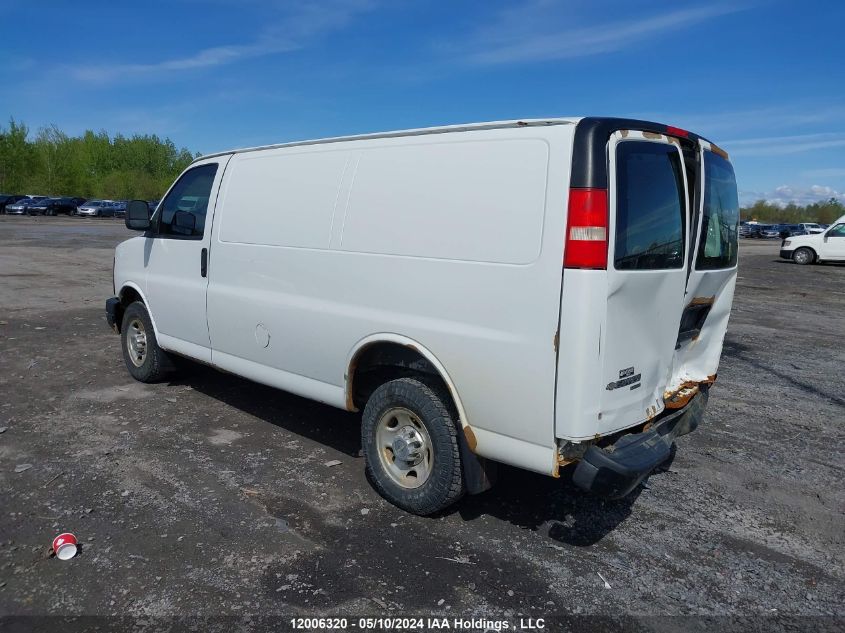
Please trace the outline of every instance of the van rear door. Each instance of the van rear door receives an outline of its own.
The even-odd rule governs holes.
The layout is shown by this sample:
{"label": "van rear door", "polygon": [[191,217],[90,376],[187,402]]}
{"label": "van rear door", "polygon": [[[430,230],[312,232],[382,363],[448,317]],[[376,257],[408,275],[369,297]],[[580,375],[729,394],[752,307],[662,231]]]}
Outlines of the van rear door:
{"label": "van rear door", "polygon": [[601,414],[600,427],[604,432],[611,432],[655,415],[663,409],[663,393],[670,379],[687,277],[687,260],[689,219],[687,185],[683,156],[677,138],[634,131],[620,131],[613,134],[609,143],[609,208],[606,315],[602,349],[602,379],[599,397]]}
{"label": "van rear door", "polygon": [[665,407],[680,408],[698,391],[701,383],[712,383],[715,379],[732,304],[737,273],[739,206],[734,171],[724,151],[701,139],[698,149],[698,185],[696,230],[688,259],[689,270],[683,310],[673,362],[672,374],[664,394]]}
{"label": "van rear door", "polygon": [[[738,214],[737,194],[733,170],[725,153],[702,138],[679,129],[643,121],[593,118],[581,120],[576,130],[564,257],[555,413],[557,438],[579,442],[641,425],[667,409],[681,408],[705,385],[715,380],[735,287]],[[584,192],[600,202],[585,213]]]}

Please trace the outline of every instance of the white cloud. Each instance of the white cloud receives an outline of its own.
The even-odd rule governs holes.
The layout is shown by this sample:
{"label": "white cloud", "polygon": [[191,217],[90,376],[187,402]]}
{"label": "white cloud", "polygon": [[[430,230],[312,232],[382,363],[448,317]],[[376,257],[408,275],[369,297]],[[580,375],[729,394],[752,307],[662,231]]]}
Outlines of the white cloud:
{"label": "white cloud", "polygon": [[845,147],[845,133],[839,132],[822,132],[822,133],[729,140],[718,144],[723,147],[733,156],[761,156],[784,155],[837,147]]}
{"label": "white cloud", "polygon": [[845,204],[845,193],[828,186],[815,185],[805,188],[786,185],[777,186],[773,191],[764,192],[756,191],[739,191],[741,205],[748,205],[762,199],[770,204],[783,207],[790,203],[801,205],[806,205],[818,202],[824,202],[833,198]]}
{"label": "white cloud", "polygon": [[802,172],[802,176],[807,179],[813,180],[816,179],[830,179],[845,178],[845,167],[835,167],[833,168],[822,168],[806,170]]}
{"label": "white cloud", "polygon": [[845,118],[845,105],[834,103],[825,103],[817,101],[813,103],[799,103],[781,104],[769,107],[705,113],[631,112],[630,117],[670,123],[690,130],[712,139],[721,145],[725,142],[716,137],[730,135],[739,136],[743,134],[765,133],[773,130],[798,129],[808,126],[823,127],[841,123]]}
{"label": "white cloud", "polygon": [[494,21],[480,29],[463,48],[467,62],[482,65],[520,63],[582,57],[623,50],[634,44],[664,33],[672,32],[723,15],[739,11],[745,7],[721,4],[676,10],[646,17],[574,27],[570,25],[573,20],[572,8],[546,0],[540,0],[498,13]]}
{"label": "white cloud", "polygon": [[266,29],[262,35],[254,41],[246,44],[224,45],[205,48],[189,55],[167,59],[152,63],[128,63],[84,65],[63,69],[78,80],[93,82],[104,82],[141,76],[156,77],[171,73],[218,66],[248,59],[297,50],[305,47],[309,40],[326,33],[344,27],[358,14],[372,9],[376,4],[370,0],[332,0],[314,4],[300,3],[276,25]]}

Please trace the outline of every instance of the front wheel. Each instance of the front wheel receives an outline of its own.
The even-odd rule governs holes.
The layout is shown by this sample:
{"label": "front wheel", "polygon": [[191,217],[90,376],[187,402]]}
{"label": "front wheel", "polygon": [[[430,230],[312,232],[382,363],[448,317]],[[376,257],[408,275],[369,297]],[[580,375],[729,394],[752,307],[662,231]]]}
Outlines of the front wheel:
{"label": "front wheel", "polygon": [[128,306],[123,315],[121,331],[121,340],[124,360],[129,373],[139,382],[150,383],[157,382],[164,378],[173,365],[167,354],[158,346],[154,330],[149,315],[143,302],[137,301]]}
{"label": "front wheel", "polygon": [[362,422],[362,444],[368,476],[378,492],[389,502],[409,512],[420,515],[430,515],[447,507],[464,495],[464,489],[457,432],[457,417],[452,411],[451,401],[447,395],[414,378],[401,378],[383,384],[373,392],[365,407]]}
{"label": "front wheel", "polygon": [[811,264],[815,261],[816,257],[814,251],[809,248],[803,247],[798,249],[797,249],[793,255],[793,261],[797,264],[804,265]]}

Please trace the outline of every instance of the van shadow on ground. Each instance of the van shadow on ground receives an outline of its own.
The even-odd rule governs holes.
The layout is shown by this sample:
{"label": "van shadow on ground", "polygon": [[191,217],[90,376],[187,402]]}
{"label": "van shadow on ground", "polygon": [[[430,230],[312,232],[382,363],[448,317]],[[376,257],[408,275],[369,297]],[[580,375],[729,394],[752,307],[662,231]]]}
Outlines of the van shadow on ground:
{"label": "van shadow on ground", "polygon": [[[611,532],[631,514],[633,505],[644,487],[639,487],[621,500],[604,500],[584,493],[571,482],[571,467],[563,470],[559,479],[500,464],[497,484],[489,491],[478,495],[468,496],[446,511],[447,516],[456,513],[465,521],[472,521],[484,515],[494,517],[525,529],[536,531],[556,541],[576,546],[592,546]],[[171,384],[186,385],[205,395],[282,429],[332,448],[351,457],[359,458],[361,454],[360,415],[346,412],[195,363],[190,363]],[[671,460],[660,469],[665,471],[671,464]]]}

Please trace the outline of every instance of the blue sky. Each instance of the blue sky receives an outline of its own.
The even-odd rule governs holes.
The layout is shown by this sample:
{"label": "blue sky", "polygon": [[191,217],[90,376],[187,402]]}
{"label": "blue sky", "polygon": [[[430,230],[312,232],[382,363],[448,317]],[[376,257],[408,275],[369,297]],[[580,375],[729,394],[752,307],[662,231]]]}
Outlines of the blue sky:
{"label": "blue sky", "polygon": [[89,129],[168,136],[177,144],[203,153],[236,147],[326,136],[455,123],[530,117],[600,115],[646,118],[692,129],[721,145],[732,155],[743,202],[758,199],[810,201],[845,195],[845,57],[842,41],[845,2],[781,1],[718,2],[592,1],[428,2],[413,0],[326,0],[319,2],[256,0],[147,0],[138,3],[2,0],[0,23],[9,25],[0,41],[0,117],[26,122],[32,130],[53,123],[73,135]]}

